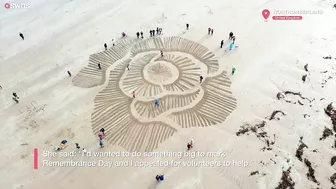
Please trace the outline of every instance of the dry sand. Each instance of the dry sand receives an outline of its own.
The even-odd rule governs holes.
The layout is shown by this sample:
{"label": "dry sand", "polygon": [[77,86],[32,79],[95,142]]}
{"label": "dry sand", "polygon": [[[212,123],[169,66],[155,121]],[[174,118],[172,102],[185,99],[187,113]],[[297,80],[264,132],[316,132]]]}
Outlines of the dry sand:
{"label": "dry sand", "polygon": [[[0,188],[23,189],[30,188],[71,189],[75,188],[88,189],[96,188],[121,189],[163,188],[186,189],[252,189],[282,189],[287,184],[299,189],[336,187],[331,177],[336,171],[331,159],[334,155],[336,126],[332,126],[331,118],[323,111],[329,103],[335,102],[336,51],[336,10],[332,10],[335,0],[323,1],[245,1],[241,2],[217,1],[142,1],[53,1],[32,0],[28,9],[0,9],[0,120],[1,141],[0,172]],[[186,143],[194,139],[194,148],[189,152],[224,152],[214,157],[163,157],[159,158],[111,157],[83,157],[75,147],[76,142],[91,152],[140,152],[186,152]],[[180,162],[180,166],[144,167],[127,166],[121,167],[49,167],[43,165],[43,160],[60,161],[111,161]],[[271,14],[276,10],[320,10],[322,14],[306,14],[301,21],[265,21],[260,14],[264,8],[271,10]],[[63,139],[69,140],[68,147],[61,151],[68,153],[76,151],[76,157],[44,157],[43,152],[54,152],[54,147]],[[183,166],[188,162],[205,162],[219,161],[227,166],[199,167]],[[101,149],[98,144],[97,134],[102,127],[106,128],[105,147]],[[33,148],[39,148],[39,170],[33,170]],[[237,47],[228,52],[230,30],[235,33]],[[163,34],[150,39],[148,30],[163,27]],[[157,183],[154,178],[159,173],[165,174],[165,181]],[[13,91],[18,94],[20,102],[16,105],[11,98]],[[135,39],[138,31],[144,31],[144,39]],[[207,35],[207,27],[214,27],[214,35]],[[24,42],[18,37],[20,31],[26,36]],[[154,99],[160,99],[160,106],[154,107]],[[220,40],[225,40],[224,49],[219,48]],[[120,34],[123,30],[128,36],[122,40]],[[106,41],[110,49],[104,51],[103,45]],[[231,67],[238,69],[235,74],[231,76]],[[246,166],[234,166],[240,162],[247,162]],[[204,77],[203,83],[199,84],[199,75]],[[189,30],[184,29],[186,22],[190,24]],[[102,64],[102,71],[97,68],[98,62]],[[132,91],[136,91],[136,98],[132,99]],[[71,79],[67,74],[68,69],[72,74]],[[112,48],[112,38],[116,45]],[[329,55],[332,59],[323,59]]]}

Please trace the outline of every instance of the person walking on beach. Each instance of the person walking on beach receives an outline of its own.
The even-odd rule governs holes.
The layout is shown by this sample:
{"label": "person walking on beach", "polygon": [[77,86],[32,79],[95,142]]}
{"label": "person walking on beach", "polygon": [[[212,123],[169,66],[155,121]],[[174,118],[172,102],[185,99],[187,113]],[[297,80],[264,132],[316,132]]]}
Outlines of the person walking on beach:
{"label": "person walking on beach", "polygon": [[102,139],[99,141],[99,145],[101,146],[102,149],[104,147],[104,143]]}
{"label": "person walking on beach", "polygon": [[224,40],[222,40],[220,46],[220,48],[222,48],[224,44]]}
{"label": "person walking on beach", "polygon": [[99,139],[102,140],[103,138],[103,133],[100,132],[98,135]]}
{"label": "person walking on beach", "polygon": [[229,47],[230,52],[232,50],[234,45],[233,44],[232,42]]}
{"label": "person walking on beach", "polygon": [[84,147],[82,150],[82,154],[84,155],[88,152],[87,151]]}
{"label": "person walking on beach", "polygon": [[107,50],[107,45],[108,44],[104,43],[105,50]]}
{"label": "person walking on beach", "polygon": [[19,98],[15,92],[13,94],[14,98],[19,99]]}
{"label": "person walking on beach", "polygon": [[105,130],[106,129],[102,128],[101,127],[100,131],[105,137]]}
{"label": "person walking on beach", "polygon": [[98,67],[101,71],[101,65],[102,64],[98,63]]}
{"label": "person walking on beach", "polygon": [[130,64],[127,64],[127,69],[129,72],[130,68]]}
{"label": "person walking on beach", "polygon": [[201,84],[203,80],[203,76],[201,74],[200,78],[200,82]]}
{"label": "person walking on beach", "polygon": [[80,147],[78,143],[75,143],[77,149],[78,149],[79,151]]}
{"label": "person walking on beach", "polygon": [[155,106],[159,106],[159,100],[157,98],[155,101]]}
{"label": "person walking on beach", "polygon": [[22,40],[24,40],[24,36],[20,31],[19,36],[20,36]]}
{"label": "person walking on beach", "polygon": [[69,76],[70,78],[71,76],[71,75],[70,71],[67,71],[67,72]]}
{"label": "person walking on beach", "polygon": [[161,57],[165,56],[164,55],[162,50],[159,52],[161,53]]}
{"label": "person walking on beach", "polygon": [[211,32],[211,28],[209,26],[208,30],[208,34],[209,36]]}
{"label": "person walking on beach", "polygon": [[187,150],[190,150],[191,148],[191,144],[189,142],[187,145]]}
{"label": "person walking on beach", "polygon": [[142,39],[143,39],[143,32],[141,30],[140,34]]}
{"label": "person walking on beach", "polygon": [[132,97],[135,98],[136,97],[135,92],[134,90],[132,93]]}
{"label": "person walking on beach", "polygon": [[211,35],[213,35],[214,29],[211,29]]}
{"label": "person walking on beach", "polygon": [[112,46],[115,46],[114,40],[115,41],[113,37],[112,42]]}
{"label": "person walking on beach", "polygon": [[186,30],[190,29],[189,28],[189,24],[187,22],[186,26]]}
{"label": "person walking on beach", "polygon": [[155,176],[157,177],[155,177],[158,182],[161,181],[165,180],[164,179],[164,175],[162,174],[158,175]]}
{"label": "person walking on beach", "polygon": [[233,32],[230,32],[229,35],[229,39],[232,39],[233,35]]}
{"label": "person walking on beach", "polygon": [[233,67],[232,70],[232,75],[234,75],[234,74],[236,70],[237,69]]}

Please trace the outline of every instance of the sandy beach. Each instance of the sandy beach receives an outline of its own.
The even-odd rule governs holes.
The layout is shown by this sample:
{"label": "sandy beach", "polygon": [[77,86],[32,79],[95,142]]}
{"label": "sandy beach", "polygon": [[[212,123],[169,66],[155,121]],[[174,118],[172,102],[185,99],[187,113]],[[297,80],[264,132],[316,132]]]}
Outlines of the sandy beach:
{"label": "sandy beach", "polygon": [[[193,1],[92,1],[64,0],[54,1],[36,0],[18,1],[14,0],[0,8],[0,176],[0,189],[96,189],[325,189],[336,189],[336,95],[336,17],[335,0],[283,1]],[[105,129],[103,149],[99,144],[99,135],[101,127]],[[230,51],[230,31],[234,34],[235,40]],[[63,139],[67,141],[64,149],[56,150]],[[164,181],[156,181],[154,176],[164,174]],[[265,9],[270,11],[266,20],[262,14]],[[188,151],[187,144],[193,140],[193,147]],[[143,37],[137,37],[137,32],[143,32]],[[13,93],[17,94],[17,103],[13,99]],[[150,36],[150,30],[154,30],[155,36]],[[24,41],[19,35],[20,31],[24,36]]]}

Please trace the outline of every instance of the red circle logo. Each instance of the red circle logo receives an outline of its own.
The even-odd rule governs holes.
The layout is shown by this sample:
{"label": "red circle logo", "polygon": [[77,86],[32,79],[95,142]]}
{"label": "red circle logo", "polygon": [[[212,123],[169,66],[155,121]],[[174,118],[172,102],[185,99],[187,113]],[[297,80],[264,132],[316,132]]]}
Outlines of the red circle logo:
{"label": "red circle logo", "polygon": [[3,6],[7,9],[11,8],[10,7],[10,4],[8,3],[7,3]]}

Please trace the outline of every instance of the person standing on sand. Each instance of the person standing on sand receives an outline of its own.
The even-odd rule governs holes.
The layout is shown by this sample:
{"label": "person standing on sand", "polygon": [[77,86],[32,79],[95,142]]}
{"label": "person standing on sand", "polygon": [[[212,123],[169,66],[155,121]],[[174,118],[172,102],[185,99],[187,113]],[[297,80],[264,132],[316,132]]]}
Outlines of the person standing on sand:
{"label": "person standing on sand", "polygon": [[211,29],[211,35],[213,35],[214,29]]}
{"label": "person standing on sand", "polygon": [[232,41],[233,45],[235,43],[235,39],[236,39],[234,35],[232,38],[233,42]]}
{"label": "person standing on sand", "polygon": [[186,30],[190,29],[189,28],[189,24],[187,22],[186,26]]}
{"label": "person standing on sand", "polygon": [[142,39],[143,39],[143,32],[141,30],[140,34]]}
{"label": "person standing on sand", "polygon": [[187,145],[187,150],[190,150],[191,148],[191,144],[189,142]]}
{"label": "person standing on sand", "polygon": [[67,72],[69,76],[70,78],[71,76],[71,75],[70,71],[67,71]]}
{"label": "person standing on sand", "polygon": [[104,43],[105,50],[107,50],[107,45],[108,44]]}
{"label": "person standing on sand", "polygon": [[139,38],[140,35],[138,31],[136,34],[136,35],[139,40]]}
{"label": "person standing on sand", "polygon": [[101,65],[102,64],[98,63],[98,67],[101,71]]}
{"label": "person standing on sand", "polygon": [[203,76],[201,74],[200,78],[200,82],[201,84],[203,80]]}
{"label": "person standing on sand", "polygon": [[152,33],[154,37],[155,35],[155,30],[152,30]]}
{"label": "person standing on sand", "polygon": [[102,140],[103,138],[103,133],[100,132],[98,135],[99,139]]}
{"label": "person standing on sand", "polygon": [[156,31],[159,36],[159,27],[157,27]]}
{"label": "person standing on sand", "polygon": [[19,35],[22,39],[23,40],[24,40],[24,36],[20,31]]}
{"label": "person standing on sand", "polygon": [[152,31],[151,29],[149,32],[150,33],[150,37],[152,37],[153,36]]}
{"label": "person standing on sand", "polygon": [[234,75],[234,74],[236,70],[237,69],[233,67],[232,70],[232,75]]}
{"label": "person standing on sand", "polygon": [[233,32],[230,32],[229,35],[229,39],[232,39],[233,35]]}
{"label": "person standing on sand", "polygon": [[161,52],[161,57],[165,56],[163,55],[163,51],[161,49],[160,54]]}
{"label": "person standing on sand", "polygon": [[208,30],[208,34],[209,36],[211,32],[211,28],[209,26]]}
{"label": "person standing on sand", "polygon": [[220,48],[222,48],[224,44],[224,40],[222,40],[220,46]]}
{"label": "person standing on sand", "polygon": [[14,98],[19,99],[19,98],[15,92],[13,94]]}
{"label": "person standing on sand", "polygon": [[101,127],[100,131],[105,137],[105,130],[106,129],[102,128]]}
{"label": "person standing on sand", "polygon": [[155,101],[155,106],[159,106],[159,100],[157,98]]}
{"label": "person standing on sand", "polygon": [[77,149],[78,149],[79,151],[80,147],[78,143],[75,143]]}
{"label": "person standing on sand", "polygon": [[84,155],[88,152],[87,151],[84,147],[82,150],[83,155]]}
{"label": "person standing on sand", "polygon": [[101,146],[102,149],[104,147],[104,143],[102,139],[99,141],[99,145]]}
{"label": "person standing on sand", "polygon": [[130,64],[127,64],[127,69],[129,72],[130,68]]}
{"label": "person standing on sand", "polygon": [[136,95],[135,96],[135,91],[134,92],[133,90],[132,95],[134,99]]}
{"label": "person standing on sand", "polygon": [[233,48],[233,43],[231,43],[229,47],[230,52]]}

